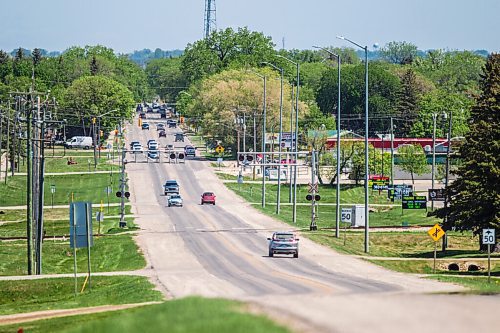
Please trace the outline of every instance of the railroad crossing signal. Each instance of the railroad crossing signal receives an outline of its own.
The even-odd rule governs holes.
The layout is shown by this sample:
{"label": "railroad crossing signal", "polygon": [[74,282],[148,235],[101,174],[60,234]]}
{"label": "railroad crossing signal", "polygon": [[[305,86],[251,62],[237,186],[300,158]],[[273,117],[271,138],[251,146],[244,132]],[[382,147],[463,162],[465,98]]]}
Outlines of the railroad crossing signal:
{"label": "railroad crossing signal", "polygon": [[308,188],[309,186],[308,193],[318,192],[318,183],[312,184],[313,183],[308,183]]}
{"label": "railroad crossing signal", "polygon": [[220,154],[225,152],[223,151],[225,150],[223,146],[219,145],[215,148],[216,153]]}
{"label": "railroad crossing signal", "polygon": [[429,230],[428,231],[429,236],[436,242],[443,236],[444,236],[445,232],[443,230],[439,225],[440,224],[436,224]]}

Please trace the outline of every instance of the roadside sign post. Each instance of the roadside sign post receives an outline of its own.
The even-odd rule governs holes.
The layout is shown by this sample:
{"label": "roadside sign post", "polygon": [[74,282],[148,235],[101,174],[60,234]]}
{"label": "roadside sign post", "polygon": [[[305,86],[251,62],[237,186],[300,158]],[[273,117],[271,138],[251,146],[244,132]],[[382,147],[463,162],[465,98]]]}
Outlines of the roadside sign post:
{"label": "roadside sign post", "polygon": [[352,209],[350,208],[342,208],[341,211],[341,222],[345,223],[344,224],[344,247],[346,244],[346,240],[347,224],[351,224],[352,222]]}
{"label": "roadside sign post", "polygon": [[54,194],[56,190],[56,186],[53,184],[51,186],[51,204],[53,210],[54,207]]}
{"label": "roadside sign post", "polygon": [[495,229],[483,229],[482,232],[482,243],[488,246],[488,283],[492,282],[491,281],[491,272],[490,268],[491,268],[490,264],[491,260],[491,245],[494,245],[496,240],[495,233]]}
{"label": "roadside sign post", "polygon": [[220,167],[223,160],[223,158],[222,157],[218,157],[217,159],[218,167],[219,172],[220,171]]}
{"label": "roadside sign post", "polygon": [[107,186],[105,190],[107,195],[107,212],[109,215],[110,206],[110,202],[109,197],[112,192],[112,188],[111,186]]}
{"label": "roadside sign post", "polygon": [[443,237],[445,234],[444,230],[438,225],[440,224],[436,224],[430,229],[428,231],[429,236],[434,240],[434,254],[433,271],[434,275],[436,271],[436,259],[437,247],[437,243],[441,237]]}

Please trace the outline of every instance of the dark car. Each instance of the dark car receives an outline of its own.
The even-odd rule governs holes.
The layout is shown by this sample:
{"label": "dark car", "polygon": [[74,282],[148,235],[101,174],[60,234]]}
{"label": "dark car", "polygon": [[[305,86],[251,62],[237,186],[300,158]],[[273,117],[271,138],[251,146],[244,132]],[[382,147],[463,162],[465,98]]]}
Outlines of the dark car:
{"label": "dark car", "polygon": [[215,199],[216,197],[214,193],[212,192],[204,192],[201,196],[201,205],[203,205],[205,203],[211,204],[215,205]]}
{"label": "dark car", "polygon": [[166,133],[165,130],[159,130],[158,133],[159,137],[166,137]]}
{"label": "dark car", "polygon": [[147,123],[143,123],[141,128],[144,130],[149,130],[150,128],[149,124]]}
{"label": "dark car", "polygon": [[294,258],[298,258],[299,252],[299,248],[298,239],[293,232],[275,232],[271,238],[266,238],[270,241],[269,244],[269,257],[273,257],[275,253],[276,254],[293,254]]}
{"label": "dark car", "polygon": [[165,195],[172,194],[179,194],[179,186],[176,180],[167,180],[165,184],[164,185],[164,193]]}
{"label": "dark car", "polygon": [[141,112],[139,116],[141,119],[145,119],[146,117],[146,113],[142,112]]}

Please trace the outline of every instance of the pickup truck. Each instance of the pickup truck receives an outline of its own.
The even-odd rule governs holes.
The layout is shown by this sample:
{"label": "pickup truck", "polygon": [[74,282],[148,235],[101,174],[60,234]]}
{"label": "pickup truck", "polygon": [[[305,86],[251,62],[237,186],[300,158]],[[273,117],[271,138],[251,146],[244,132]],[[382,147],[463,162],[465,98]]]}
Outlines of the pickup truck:
{"label": "pickup truck", "polygon": [[165,184],[164,185],[164,193],[165,195],[174,194],[179,194],[179,186],[176,180],[167,180]]}

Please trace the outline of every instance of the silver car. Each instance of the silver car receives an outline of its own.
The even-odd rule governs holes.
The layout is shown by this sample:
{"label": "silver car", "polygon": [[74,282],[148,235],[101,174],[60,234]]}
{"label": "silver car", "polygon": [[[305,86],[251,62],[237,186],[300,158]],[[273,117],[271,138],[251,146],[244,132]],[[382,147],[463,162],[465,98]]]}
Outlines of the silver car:
{"label": "silver car", "polygon": [[183,205],[183,200],[180,195],[176,194],[172,195],[170,195],[167,200],[168,204],[168,207],[175,206],[182,207]]}
{"label": "silver car", "polygon": [[294,258],[298,258],[299,252],[299,240],[293,232],[275,232],[271,238],[267,238],[269,241],[269,257],[273,257],[275,253],[276,254],[293,254]]}

